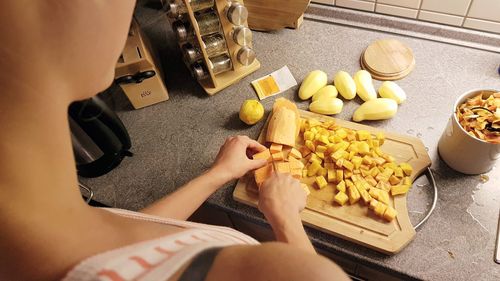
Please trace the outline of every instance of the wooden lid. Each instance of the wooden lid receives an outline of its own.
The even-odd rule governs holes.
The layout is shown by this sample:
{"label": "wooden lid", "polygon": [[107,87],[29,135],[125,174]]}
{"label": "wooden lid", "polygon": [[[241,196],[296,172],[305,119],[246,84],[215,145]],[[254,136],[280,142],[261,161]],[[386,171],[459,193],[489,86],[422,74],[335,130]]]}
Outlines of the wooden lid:
{"label": "wooden lid", "polygon": [[403,78],[411,72],[415,65],[415,61],[412,50],[401,42],[394,39],[385,39],[376,41],[369,45],[362,55],[360,62],[362,68],[370,72],[375,79],[382,80],[395,80]]}

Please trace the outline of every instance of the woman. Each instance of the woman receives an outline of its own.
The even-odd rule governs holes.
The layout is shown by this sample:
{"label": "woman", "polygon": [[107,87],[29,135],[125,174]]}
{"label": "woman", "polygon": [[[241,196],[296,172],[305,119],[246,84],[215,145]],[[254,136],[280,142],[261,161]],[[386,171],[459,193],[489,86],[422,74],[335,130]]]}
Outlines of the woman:
{"label": "woman", "polygon": [[70,102],[87,98],[108,87],[113,80],[115,63],[124,45],[135,2],[130,0],[81,0],[69,1],[49,0],[39,1],[18,0],[0,2],[0,160],[0,251],[2,258],[0,265],[0,280],[131,280],[321,280],[346,279],[346,275],[335,265],[316,254],[304,231],[298,214],[305,206],[305,195],[297,181],[286,175],[276,174],[263,185],[259,207],[271,225],[279,242],[259,245],[255,240],[234,230],[185,222],[207,197],[224,184],[262,166],[264,162],[248,159],[245,153],[261,151],[265,147],[248,138],[240,136],[228,139],[221,149],[212,168],[167,197],[138,213],[121,210],[92,208],[83,203],[79,193],[67,118],[67,109]]}

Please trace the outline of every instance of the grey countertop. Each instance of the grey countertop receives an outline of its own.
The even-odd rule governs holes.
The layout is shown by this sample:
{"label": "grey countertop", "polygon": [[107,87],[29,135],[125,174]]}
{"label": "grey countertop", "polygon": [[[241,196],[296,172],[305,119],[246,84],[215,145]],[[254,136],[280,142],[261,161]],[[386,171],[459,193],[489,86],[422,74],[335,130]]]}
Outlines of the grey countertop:
{"label": "grey countertop", "polygon": [[[249,127],[238,120],[239,107],[245,99],[257,98],[249,82],[287,64],[299,83],[310,70],[319,69],[326,71],[331,79],[336,71],[343,70],[353,73],[359,69],[359,57],[364,48],[373,40],[390,37],[401,40],[413,49],[417,62],[415,70],[406,78],[397,82],[408,94],[408,100],[400,108],[396,117],[391,120],[367,123],[385,130],[420,137],[428,149],[439,190],[439,197],[434,215],[417,231],[415,239],[401,252],[393,256],[387,256],[335,237],[307,228],[307,232],[315,245],[364,264],[375,266],[421,279],[446,280],[500,280],[500,265],[494,264],[493,255],[500,203],[500,165],[486,174],[490,179],[484,182],[480,176],[466,176],[453,171],[442,162],[437,153],[437,143],[451,113],[454,100],[466,90],[477,88],[500,88],[500,78],[497,73],[500,57],[498,53],[362,28],[306,19],[299,30],[285,30],[269,33],[254,33],[254,46],[262,66],[258,71],[210,98],[191,77],[180,59],[180,54],[164,15],[149,8],[138,7],[136,15],[159,53],[164,64],[166,84],[170,95],[169,101],[135,111],[116,88],[109,98],[132,137],[134,157],[125,159],[115,170],[99,178],[82,180],[94,189],[96,200],[115,207],[137,210],[170,193],[209,167],[225,137],[242,133],[256,139],[264,122]],[[255,209],[235,202],[232,198],[234,182],[207,199],[209,204],[257,223],[265,223],[262,215]],[[418,184],[412,189],[408,201],[412,222],[416,223],[429,208],[432,190],[425,184]],[[300,109],[307,109],[308,103],[298,100],[296,87],[280,95],[295,101]],[[337,118],[349,120],[359,101],[346,102],[343,112]],[[267,98],[263,102],[267,116],[275,98]],[[376,88],[382,82],[375,81]]]}

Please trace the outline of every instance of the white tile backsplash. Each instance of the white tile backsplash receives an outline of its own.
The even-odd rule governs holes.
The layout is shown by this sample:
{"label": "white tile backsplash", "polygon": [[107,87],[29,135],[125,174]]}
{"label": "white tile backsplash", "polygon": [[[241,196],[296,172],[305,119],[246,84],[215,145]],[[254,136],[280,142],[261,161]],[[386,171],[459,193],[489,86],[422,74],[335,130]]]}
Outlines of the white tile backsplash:
{"label": "white tile backsplash", "polygon": [[468,17],[479,19],[483,19],[488,20],[500,22],[500,0],[473,0],[470,10],[468,14]]}
{"label": "white tile backsplash", "polygon": [[421,0],[378,0],[377,3],[382,4],[386,4],[394,6],[398,6],[403,7],[417,9],[420,7]]}
{"label": "white tile backsplash", "polygon": [[421,9],[424,10],[442,13],[449,14],[464,16],[466,15],[467,11],[472,0],[423,0],[422,4]]}
{"label": "white tile backsplash", "polygon": [[496,22],[481,20],[469,18],[467,18],[464,23],[464,27],[486,31],[494,32],[495,33],[500,33],[500,23]]}
{"label": "white tile backsplash", "polygon": [[421,10],[419,14],[418,19],[419,19],[432,22],[441,23],[449,25],[461,26],[464,19],[463,17],[445,14],[426,11]]}
{"label": "white tile backsplash", "polygon": [[368,1],[352,0],[336,0],[336,5],[341,7],[345,7],[354,9],[367,11],[371,11],[373,12],[375,8],[375,3],[373,2]]}
{"label": "white tile backsplash", "polygon": [[333,5],[335,4],[335,0],[313,0],[310,2],[317,3],[326,4]]}
{"label": "white tile backsplash", "polygon": [[378,13],[391,15],[409,18],[417,18],[417,16],[418,10],[399,7],[389,5],[377,4],[376,6],[376,10],[374,10]]}
{"label": "white tile backsplash", "polygon": [[500,23],[500,0],[312,0],[311,2],[319,3],[353,9],[414,19],[433,22],[491,32],[500,34],[498,27]]}

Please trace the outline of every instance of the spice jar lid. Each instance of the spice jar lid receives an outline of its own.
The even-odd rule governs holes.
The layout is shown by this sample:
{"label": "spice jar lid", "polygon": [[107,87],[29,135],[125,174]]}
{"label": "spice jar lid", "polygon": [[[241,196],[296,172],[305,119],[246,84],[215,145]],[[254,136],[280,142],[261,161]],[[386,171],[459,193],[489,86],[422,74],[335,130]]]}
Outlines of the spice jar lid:
{"label": "spice jar lid", "polygon": [[191,43],[187,43],[182,47],[185,59],[190,63],[192,63],[196,61],[198,59],[199,55],[199,54],[195,49]]}
{"label": "spice jar lid", "polygon": [[207,79],[207,72],[204,70],[202,65],[197,63],[192,66],[192,72],[194,77],[198,80],[204,80],[206,77]]}
{"label": "spice jar lid", "polygon": [[243,65],[249,65],[253,63],[256,57],[254,50],[246,46],[243,46],[237,53],[237,61]]}
{"label": "spice jar lid", "polygon": [[178,41],[182,42],[187,40],[188,36],[188,32],[186,26],[181,22],[183,21],[177,21],[173,23],[175,33],[178,40]]}
{"label": "spice jar lid", "polygon": [[228,9],[227,13],[227,17],[229,21],[233,24],[238,26],[242,25],[247,21],[248,15],[248,11],[246,7],[240,3],[234,1]]}
{"label": "spice jar lid", "polygon": [[245,46],[250,44],[252,41],[252,34],[251,30],[248,27],[242,26],[235,28],[233,34],[233,38],[234,42],[241,46]]}

